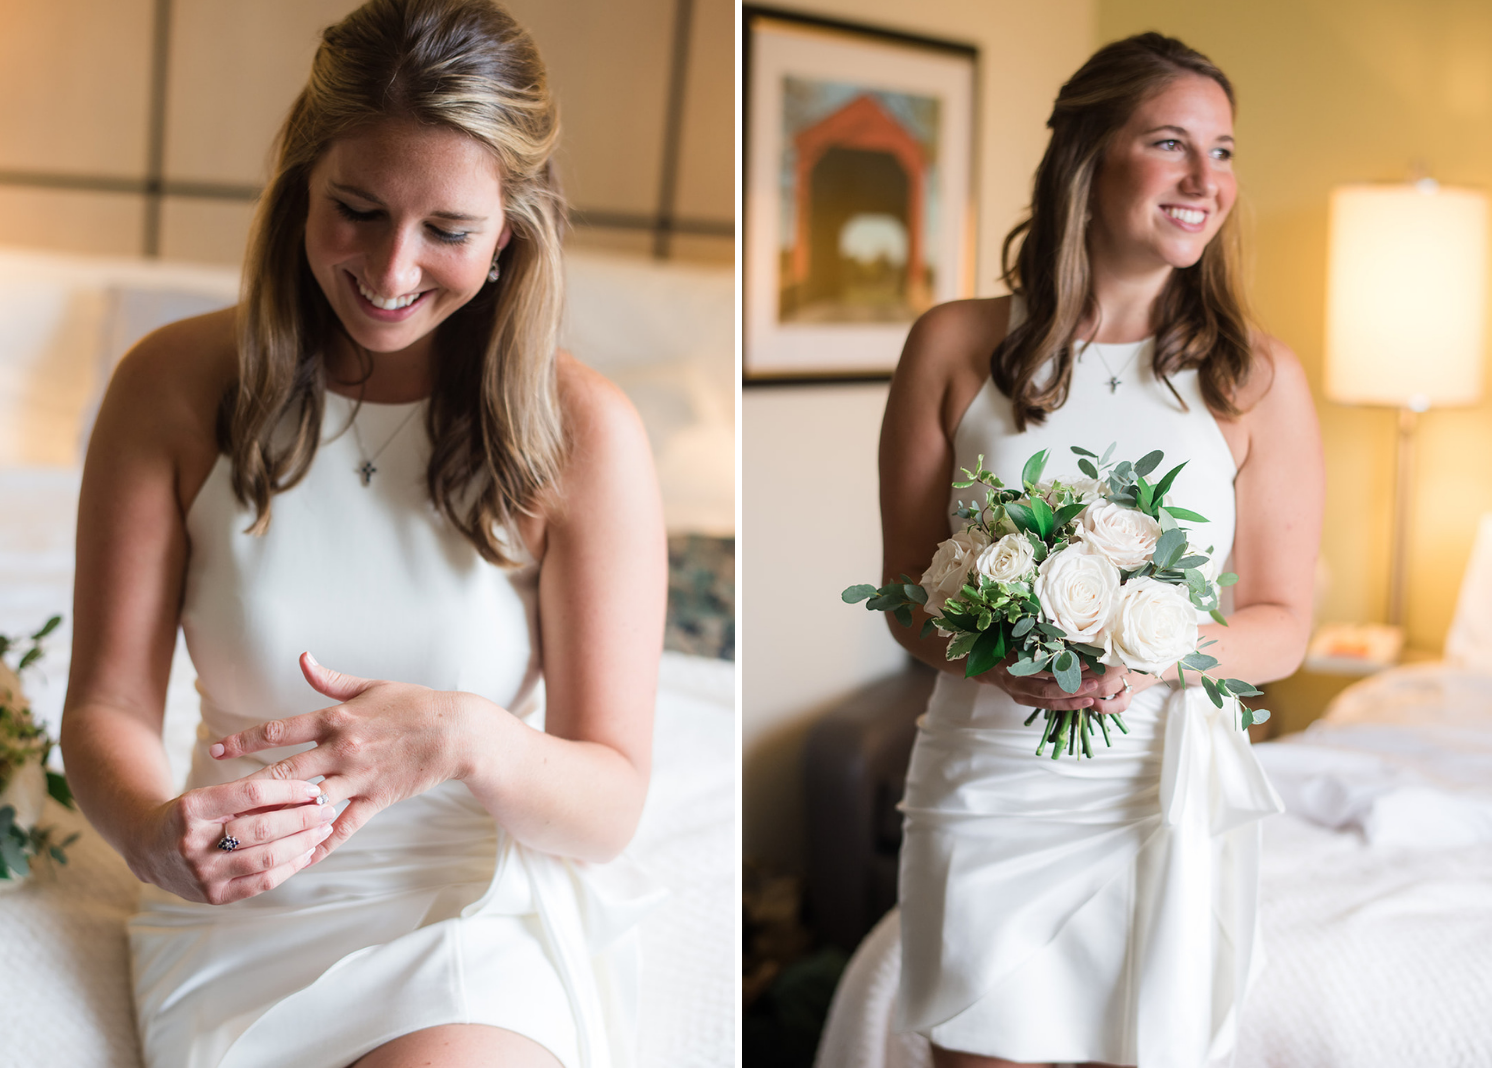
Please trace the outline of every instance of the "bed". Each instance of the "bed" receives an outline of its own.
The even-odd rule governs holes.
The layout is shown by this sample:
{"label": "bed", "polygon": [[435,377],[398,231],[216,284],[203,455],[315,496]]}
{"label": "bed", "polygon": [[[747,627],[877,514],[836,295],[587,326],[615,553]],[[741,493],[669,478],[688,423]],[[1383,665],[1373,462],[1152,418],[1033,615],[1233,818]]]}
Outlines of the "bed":
{"label": "bed", "polygon": [[[1394,667],[1349,686],[1310,729],[1255,747],[1286,805],[1285,814],[1264,821],[1260,906],[1266,966],[1246,1002],[1234,1068],[1400,1068],[1415,1064],[1473,1068],[1491,1065],[1491,789],[1490,534],[1488,518],[1480,528],[1443,661]],[[811,910],[832,940],[849,940],[849,914],[877,922],[856,948],[835,995],[819,1048],[818,1068],[927,1068],[933,1061],[925,1039],[890,1031],[899,974],[900,930],[894,895],[892,768],[903,768],[922,702],[924,669],[914,670],[831,712],[812,732],[807,765],[813,848],[809,884]]]}
{"label": "bed", "polygon": [[[644,815],[629,853],[671,891],[672,897],[644,922],[640,1068],[734,1065],[738,978],[735,971],[739,902],[735,791],[733,583],[733,272],[600,255],[570,254],[565,343],[581,358],[618,381],[644,414],[660,471],[671,542],[672,604],[657,699],[653,776]],[[134,340],[162,322],[233,303],[239,280],[231,270],[0,250],[0,635],[30,631],[54,612],[71,612],[73,541],[81,450],[108,371]],[[0,892],[0,944],[6,947],[0,982],[0,1020],[8,1026],[0,1061],[13,1068],[139,1068],[124,930],[140,884],[80,815],[47,800],[41,821],[62,836],[79,831],[66,865],[40,865],[31,880]],[[197,719],[193,671],[180,637],[169,688],[164,734],[174,772],[181,780]],[[66,620],[25,682],[35,713],[56,733],[66,684],[70,635]]]}

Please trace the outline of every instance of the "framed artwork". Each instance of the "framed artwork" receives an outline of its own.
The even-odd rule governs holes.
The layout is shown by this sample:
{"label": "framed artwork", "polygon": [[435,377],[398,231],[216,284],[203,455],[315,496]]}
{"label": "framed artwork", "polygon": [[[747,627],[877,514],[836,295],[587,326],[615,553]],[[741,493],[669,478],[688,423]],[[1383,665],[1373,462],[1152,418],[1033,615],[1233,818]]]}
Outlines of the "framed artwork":
{"label": "framed artwork", "polygon": [[913,320],[933,304],[972,295],[975,275],[973,184],[977,49],[970,46],[748,5],[744,6],[744,378],[747,384],[889,378]]}

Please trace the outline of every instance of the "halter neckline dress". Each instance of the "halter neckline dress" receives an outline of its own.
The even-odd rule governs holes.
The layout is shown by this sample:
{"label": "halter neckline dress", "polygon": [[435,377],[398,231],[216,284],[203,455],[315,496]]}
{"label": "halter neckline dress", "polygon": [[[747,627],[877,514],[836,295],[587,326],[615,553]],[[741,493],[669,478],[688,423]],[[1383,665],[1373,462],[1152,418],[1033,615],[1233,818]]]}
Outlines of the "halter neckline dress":
{"label": "halter neckline dress", "polygon": [[[267,893],[221,907],[192,903],[148,885],[129,931],[139,1032],[148,1068],[344,1068],[393,1037],[445,1023],[487,1024],[524,1034],[552,1052],[568,1068],[620,1068],[634,1063],[637,960],[634,926],[661,896],[627,859],[596,866],[544,854],[515,842],[460,782],[452,781],[382,810],[336,851]],[[357,471],[368,457],[351,431],[355,402],[327,393],[321,444],[304,479],[273,499],[270,529],[261,537],[244,533],[251,518],[232,495],[228,458],[221,456],[188,512],[190,552],[181,622],[198,678],[202,715],[186,789],[235,780],[310,745],[215,762],[206,751],[215,740],[268,720],[302,714],[334,703],[305,684],[296,661],[303,649],[344,673],[481,694],[541,730],[545,703],[537,636],[537,563],[528,556],[512,570],[489,565],[429,502],[424,481],[430,447],[417,403],[359,407],[360,438],[379,454],[368,486]]]}
{"label": "halter neckline dress", "polygon": [[[920,1032],[942,1048],[1027,1062],[1105,1062],[1151,1068],[1199,1068],[1232,1049],[1236,1014],[1257,963],[1256,892],[1260,819],[1282,808],[1230,712],[1217,710],[1200,688],[1158,684],[1138,693],[1123,717],[1130,732],[1085,759],[1038,757],[1039,725],[1023,726],[1030,713],[998,688],[940,672],[911,757],[904,800],[905,830],[900,866],[901,976],[895,1030]],[[1191,371],[1171,379],[1186,408],[1153,376],[1151,339],[1124,345],[1077,344],[1069,399],[1042,424],[1017,433],[1009,401],[989,377],[963,416],[954,438],[956,479],[978,457],[1008,485],[1019,485],[1022,466],[1037,450],[1051,450],[1045,477],[1081,477],[1071,445],[1132,460],[1158,448],[1166,454],[1157,476],[1186,459],[1170,497],[1211,520],[1188,528],[1195,548],[1212,548],[1215,574],[1231,553],[1235,519],[1234,459]],[[966,491],[953,491],[950,514]]]}

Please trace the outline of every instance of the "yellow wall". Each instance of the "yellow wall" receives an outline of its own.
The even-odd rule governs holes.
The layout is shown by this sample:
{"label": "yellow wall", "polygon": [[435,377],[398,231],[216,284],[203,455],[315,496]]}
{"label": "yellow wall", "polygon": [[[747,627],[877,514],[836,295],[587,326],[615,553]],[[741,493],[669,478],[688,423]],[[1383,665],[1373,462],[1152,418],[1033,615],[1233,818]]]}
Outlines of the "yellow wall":
{"label": "yellow wall", "polygon": [[[1325,620],[1382,620],[1386,605],[1396,422],[1394,410],[1338,407],[1322,399],[1324,305],[1329,191],[1337,184],[1358,181],[1405,181],[1419,165],[1440,182],[1488,189],[1491,175],[1490,5],[1481,0],[1258,0],[1254,4],[1169,0],[1099,0],[1096,44],[1149,29],[1177,36],[1213,59],[1234,81],[1239,99],[1237,165],[1252,254],[1251,297],[1264,328],[1290,345],[1302,359],[1317,398],[1325,444],[1329,485],[1323,550],[1331,580],[1319,615]],[[1490,508],[1491,408],[1483,407],[1432,412],[1420,417],[1416,441],[1416,482],[1408,608],[1409,646],[1440,652],[1479,516]]]}

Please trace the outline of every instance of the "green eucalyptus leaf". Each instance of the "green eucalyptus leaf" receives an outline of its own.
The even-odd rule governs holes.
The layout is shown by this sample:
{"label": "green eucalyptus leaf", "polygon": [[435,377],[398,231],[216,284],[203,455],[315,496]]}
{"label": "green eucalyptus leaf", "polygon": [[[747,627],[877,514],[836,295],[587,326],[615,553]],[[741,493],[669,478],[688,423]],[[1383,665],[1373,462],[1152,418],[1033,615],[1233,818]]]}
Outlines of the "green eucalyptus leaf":
{"label": "green eucalyptus leaf", "polygon": [[1202,686],[1214,704],[1218,708],[1223,708],[1223,699],[1213,682],[1207,675],[1201,677]]}
{"label": "green eucalyptus leaf", "polygon": [[1185,570],[1199,567],[1203,564],[1209,562],[1209,558],[1201,555],[1184,556],[1176,561],[1176,567]]}
{"label": "green eucalyptus leaf", "polygon": [[937,627],[937,618],[929,616],[924,623],[919,634],[919,639],[925,639],[929,637]]}
{"label": "green eucalyptus leaf", "polygon": [[1218,662],[1214,657],[1198,652],[1193,652],[1182,658],[1180,664],[1191,670],[1202,672],[1217,666]]}
{"label": "green eucalyptus leaf", "polygon": [[1070,651],[1065,650],[1053,660],[1053,672],[1060,687],[1066,692],[1071,694],[1076,693],[1082,686],[1082,671],[1078,657]]}
{"label": "green eucalyptus leaf", "polygon": [[1063,630],[1038,618],[1036,626],[1038,630],[1052,638],[1062,638],[1066,635]]}
{"label": "green eucalyptus leaf", "polygon": [[1158,540],[1153,552],[1152,561],[1157,567],[1164,568],[1170,567],[1174,553],[1179,553],[1186,543],[1186,535],[1181,529],[1165,530]]}
{"label": "green eucalyptus leaf", "polygon": [[1227,626],[1229,625],[1227,620],[1221,612],[1216,608],[1210,611],[1210,615],[1213,620],[1221,625]]}
{"label": "green eucalyptus leaf", "polygon": [[898,623],[905,627],[910,627],[912,624],[912,618],[910,605],[902,604],[893,610],[893,614]]}
{"label": "green eucalyptus leaf", "polygon": [[1083,448],[1076,446],[1070,446],[1070,451],[1076,455],[1082,457],[1097,458],[1095,453]]}
{"label": "green eucalyptus leaf", "polygon": [[1023,636],[1033,629],[1036,621],[1034,616],[1023,616],[1015,625],[1012,630],[1012,636],[1018,638]]}
{"label": "green eucalyptus leaf", "polygon": [[1086,459],[1080,458],[1077,462],[1082,473],[1091,478],[1097,479],[1099,477],[1097,468]]}
{"label": "green eucalyptus leaf", "polygon": [[1152,450],[1135,462],[1134,469],[1138,476],[1147,475],[1159,465],[1164,455],[1160,450]]}
{"label": "green eucalyptus leaf", "polygon": [[858,584],[846,588],[842,594],[842,599],[845,603],[854,604],[865,600],[878,594],[877,588],[869,584]]}
{"label": "green eucalyptus leaf", "polygon": [[1223,683],[1223,687],[1237,696],[1241,697],[1262,695],[1264,693],[1253,685],[1237,679],[1225,679]]}
{"label": "green eucalyptus leaf", "polygon": [[1219,586],[1226,587],[1233,585],[1238,582],[1238,576],[1234,573],[1226,573],[1219,575],[1216,581]]}
{"label": "green eucalyptus leaf", "polygon": [[17,674],[23,672],[34,663],[42,657],[42,650],[37,647],[32,647],[21,659],[16,669]]}
{"label": "green eucalyptus leaf", "polygon": [[1048,661],[1044,656],[1040,658],[1020,660],[1008,667],[1007,672],[1015,676],[1028,676],[1038,674],[1046,668]]}
{"label": "green eucalyptus leaf", "polygon": [[1195,512],[1188,509],[1174,506],[1166,506],[1162,509],[1167,512],[1176,519],[1186,521],[1204,523],[1209,522],[1206,518]]}
{"label": "green eucalyptus leaf", "polygon": [[1257,724],[1266,722],[1270,717],[1270,710],[1262,708],[1256,708],[1250,710],[1252,714],[1252,723]]}

